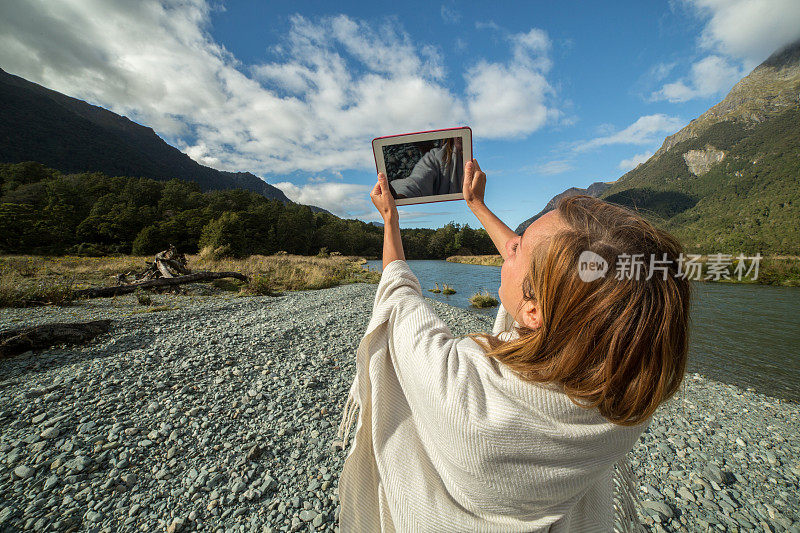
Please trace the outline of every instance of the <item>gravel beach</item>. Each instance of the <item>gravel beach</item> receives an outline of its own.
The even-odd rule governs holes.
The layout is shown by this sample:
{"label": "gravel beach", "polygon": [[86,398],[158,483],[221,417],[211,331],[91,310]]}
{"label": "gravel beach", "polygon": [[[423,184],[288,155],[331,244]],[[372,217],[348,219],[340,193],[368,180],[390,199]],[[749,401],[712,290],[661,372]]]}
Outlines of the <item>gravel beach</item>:
{"label": "gravel beach", "polygon": [[[227,293],[207,296],[152,296],[166,310],[144,313],[133,296],[86,301],[66,308],[0,309],[0,330],[42,323],[109,318],[115,320],[111,332],[85,347],[52,349],[0,361],[0,531],[335,531],[338,515],[337,484],[345,453],[334,439],[344,401],[353,377],[355,351],[369,321],[376,285],[354,284],[322,290],[290,292],[274,297],[234,297]],[[640,481],[643,521],[651,531],[800,531],[800,409],[798,405],[689,374],[680,393],[660,410],[634,450],[632,460]],[[492,329],[493,317],[428,300],[456,335]]]}

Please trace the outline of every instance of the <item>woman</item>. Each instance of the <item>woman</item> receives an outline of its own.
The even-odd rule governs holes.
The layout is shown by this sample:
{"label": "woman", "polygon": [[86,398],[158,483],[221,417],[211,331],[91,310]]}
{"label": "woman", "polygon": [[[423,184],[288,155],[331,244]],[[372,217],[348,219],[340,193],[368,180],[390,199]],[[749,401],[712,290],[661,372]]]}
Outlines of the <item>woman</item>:
{"label": "woman", "polygon": [[[606,531],[633,528],[635,515],[629,493],[635,491],[625,457],[647,425],[654,410],[677,390],[685,370],[690,284],[676,272],[681,247],[670,235],[657,229],[633,212],[588,196],[571,197],[530,225],[522,236],[515,235],[484,205],[485,176],[474,160],[465,164],[463,192],[468,205],[484,226],[505,260],[501,272],[501,305],[493,333],[455,338],[424,298],[419,283],[404,260],[396,209],[383,174],[370,195],[385,220],[383,269],[368,330],[357,351],[356,377],[340,431],[345,439],[357,405],[360,409],[353,442],[339,483],[341,531]],[[650,254],[673,263],[659,274],[644,269],[639,277],[616,276],[612,271],[586,282],[578,274],[587,250],[613,266],[627,254]]]}
{"label": "woman", "polygon": [[417,163],[407,177],[394,179],[389,182],[389,187],[393,194],[394,198],[413,198],[462,192],[463,162],[462,141],[461,137],[446,138],[441,146],[432,149],[425,153]]}

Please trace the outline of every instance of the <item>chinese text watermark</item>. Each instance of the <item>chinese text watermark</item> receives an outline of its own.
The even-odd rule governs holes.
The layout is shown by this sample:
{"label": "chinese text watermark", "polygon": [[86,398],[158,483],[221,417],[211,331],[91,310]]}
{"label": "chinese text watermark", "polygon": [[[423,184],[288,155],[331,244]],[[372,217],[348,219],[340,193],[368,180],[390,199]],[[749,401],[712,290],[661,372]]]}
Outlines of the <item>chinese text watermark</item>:
{"label": "chinese text watermark", "polygon": [[[675,277],[696,281],[707,280],[717,281],[734,279],[741,281],[749,277],[753,281],[757,280],[761,256],[759,252],[754,256],[737,255],[717,253],[708,255],[705,261],[701,261],[703,256],[699,254],[680,254],[676,260],[668,259],[666,252],[659,257],[655,254],[650,254],[649,260],[645,260],[645,254],[628,254],[624,253],[617,256],[614,272],[614,278],[621,280],[643,279],[648,280],[655,276],[660,276],[665,281],[670,274],[670,268],[673,264],[672,272]],[[578,266],[580,279],[585,282],[590,282],[605,276],[609,269],[609,264],[603,257],[586,249],[579,257]]]}

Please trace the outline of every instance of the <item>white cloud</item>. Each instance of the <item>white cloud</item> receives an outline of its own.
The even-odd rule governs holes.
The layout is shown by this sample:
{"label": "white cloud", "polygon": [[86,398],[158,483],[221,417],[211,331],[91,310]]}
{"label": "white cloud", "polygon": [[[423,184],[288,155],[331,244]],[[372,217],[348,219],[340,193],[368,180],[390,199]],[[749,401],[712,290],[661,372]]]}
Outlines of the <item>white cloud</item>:
{"label": "white cloud", "polygon": [[800,3],[796,0],[688,0],[702,17],[707,17],[708,21],[700,37],[700,45],[705,49],[743,60],[747,69],[750,70],[767,58],[770,54],[800,38]]}
{"label": "white cloud", "polygon": [[545,77],[549,67],[547,36],[538,29],[508,37],[509,60],[495,62],[479,61],[470,72],[465,95],[454,93],[441,59],[443,51],[429,45],[414,43],[393,20],[377,27],[342,15],[314,20],[293,16],[288,31],[267,62],[246,66],[210,36],[212,10],[204,0],[187,0],[182,2],[81,0],[35,1],[0,3],[0,62],[5,70],[56,90],[102,106],[154,128],[165,139],[199,161],[226,170],[248,170],[264,176],[295,171],[318,172],[370,168],[373,163],[369,140],[379,135],[469,123],[481,138],[504,138],[528,135],[559,114],[547,100],[553,93]]}
{"label": "white cloud", "polygon": [[204,165],[214,167],[218,166],[220,162],[219,158],[209,155],[209,149],[204,142],[201,141],[192,146],[186,146],[183,151],[192,159]]}
{"label": "white cloud", "polygon": [[453,0],[450,0],[450,2],[442,4],[440,10],[441,16],[443,20],[446,24],[456,24],[460,22],[461,18],[461,13]]}
{"label": "white cloud", "polygon": [[[452,212],[436,212],[414,211],[399,208],[398,211],[400,222],[407,226],[408,222],[423,223],[429,223],[429,217],[434,216],[443,216],[456,214]],[[379,214],[375,211],[376,216]]]}
{"label": "white cloud", "polygon": [[677,64],[675,61],[670,63],[659,63],[650,69],[649,76],[657,81],[662,80],[668,76],[676,66]]}
{"label": "white cloud", "polygon": [[505,63],[479,62],[466,73],[469,116],[476,135],[483,137],[505,137],[524,136],[539,129],[550,119],[556,119],[560,113],[548,105],[548,99],[554,93],[545,76],[551,65],[548,55],[550,42],[545,32],[534,28],[529,33],[515,34],[508,37],[513,53],[512,59]]}
{"label": "white cloud", "polygon": [[665,134],[672,134],[681,127],[682,121],[677,117],[668,116],[664,114],[655,114],[640,117],[632,124],[620,131],[597,137],[587,141],[582,141],[573,146],[573,150],[580,152],[612,144],[627,144],[642,145],[655,143]]}
{"label": "white cloud", "polygon": [[672,102],[684,102],[699,97],[707,97],[728,92],[746,73],[728,62],[726,58],[716,55],[706,57],[692,65],[690,74],[687,78],[666,84],[658,91],[653,94],[652,98],[656,100],[666,99]]}
{"label": "white cloud", "polygon": [[681,102],[697,98],[724,94],[741,78],[763,61],[772,53],[800,39],[800,3],[796,0],[683,0],[706,22],[698,41],[698,51],[706,56],[692,64],[689,75],[666,84],[652,94],[651,99]]}
{"label": "white cloud", "polygon": [[534,171],[539,174],[546,175],[554,175],[563,173],[572,170],[574,167],[568,160],[553,160],[535,167]]}
{"label": "white cloud", "polygon": [[370,208],[377,213],[369,198],[371,187],[366,185],[341,183],[319,182],[313,182],[299,186],[290,182],[280,182],[273,185],[278,188],[291,200],[297,203],[321,207],[340,217],[348,217],[352,214],[361,214],[370,212]]}
{"label": "white cloud", "polygon": [[648,150],[647,152],[635,155],[628,159],[625,159],[620,162],[618,166],[620,170],[627,171],[631,170],[636,167],[640,164],[646,162],[654,153]]}
{"label": "white cloud", "polygon": [[497,31],[502,31],[502,28],[498,24],[491,20],[487,21],[479,21],[475,22],[475,28],[481,30],[485,29]]}
{"label": "white cloud", "polygon": [[[421,224],[431,224],[430,216],[450,216],[459,214],[452,212],[436,212],[414,211],[409,210],[398,207],[399,221],[402,228],[416,227],[408,223]],[[362,214],[358,214],[358,219],[368,222],[374,221],[383,223],[382,218],[374,206],[371,211]]]}

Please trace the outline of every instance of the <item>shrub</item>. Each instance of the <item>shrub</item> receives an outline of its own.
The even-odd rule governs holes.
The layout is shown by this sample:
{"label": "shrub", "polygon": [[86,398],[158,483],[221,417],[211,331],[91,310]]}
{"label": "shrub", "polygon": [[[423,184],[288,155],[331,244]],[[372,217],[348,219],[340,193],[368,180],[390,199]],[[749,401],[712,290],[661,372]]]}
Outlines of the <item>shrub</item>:
{"label": "shrub", "polygon": [[474,294],[470,299],[472,305],[478,308],[484,308],[495,307],[499,304],[498,300],[493,297],[488,291],[484,291],[483,293],[479,292]]}
{"label": "shrub", "polygon": [[246,245],[247,241],[245,224],[237,213],[226,211],[220,217],[211,221],[203,228],[199,243],[200,248],[210,247],[215,250],[220,249],[226,250],[227,255],[233,257],[243,257],[247,254]]}
{"label": "shrub", "polygon": [[442,293],[443,294],[448,295],[455,294],[456,292],[452,287],[446,284],[443,284]]}
{"label": "shrub", "polygon": [[256,275],[251,277],[249,283],[245,289],[244,292],[248,294],[255,295],[274,296],[278,294],[274,289],[273,283],[270,277],[266,275]]}
{"label": "shrub", "polygon": [[231,256],[230,247],[227,245],[215,248],[208,246],[203,247],[198,255],[199,262],[214,262]]}
{"label": "shrub", "polygon": [[166,238],[159,227],[155,225],[149,225],[141,230],[133,241],[132,250],[133,255],[152,255],[168,248],[169,244]]}
{"label": "shrub", "polygon": [[138,288],[134,293],[139,304],[140,305],[146,305],[148,306],[152,305],[152,299],[150,294]]}

